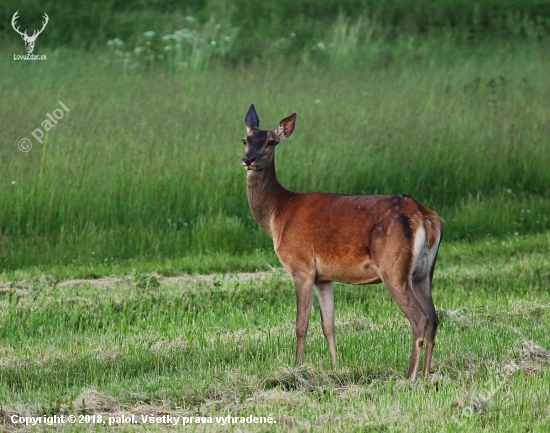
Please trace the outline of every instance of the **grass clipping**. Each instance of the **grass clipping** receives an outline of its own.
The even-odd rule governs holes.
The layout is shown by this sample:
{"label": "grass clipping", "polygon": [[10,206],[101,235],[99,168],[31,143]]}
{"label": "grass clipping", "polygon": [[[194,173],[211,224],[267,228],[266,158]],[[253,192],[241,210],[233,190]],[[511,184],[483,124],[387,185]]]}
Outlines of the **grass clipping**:
{"label": "grass clipping", "polygon": [[511,374],[515,373],[517,371],[523,372],[526,376],[537,374],[541,371],[543,364],[550,362],[550,352],[534,342],[526,339],[518,341],[517,347],[513,349],[516,354],[515,358],[504,364],[503,367],[504,372]]}

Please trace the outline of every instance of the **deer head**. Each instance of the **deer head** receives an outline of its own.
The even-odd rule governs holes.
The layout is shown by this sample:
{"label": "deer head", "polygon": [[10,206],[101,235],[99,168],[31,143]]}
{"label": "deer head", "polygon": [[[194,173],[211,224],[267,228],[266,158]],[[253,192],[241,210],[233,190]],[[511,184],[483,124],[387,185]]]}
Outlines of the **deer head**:
{"label": "deer head", "polygon": [[44,30],[49,20],[48,14],[44,13],[44,20],[42,28],[38,31],[34,30],[31,36],[27,35],[26,30],[22,33],[19,29],[19,27],[16,28],[16,21],[18,17],[18,11],[16,11],[12,18],[11,24],[15,31],[20,34],[22,38],[25,42],[25,46],[27,53],[31,54],[33,51],[35,42],[40,33]]}
{"label": "deer head", "polygon": [[245,149],[245,155],[242,160],[242,165],[248,170],[261,171],[267,166],[273,163],[274,157],[274,148],[280,141],[287,138],[293,133],[296,120],[296,112],[281,121],[275,130],[259,130],[259,119],[255,109],[254,104],[252,104],[249,109],[245,118],[245,123],[247,131],[247,136],[242,139]]}

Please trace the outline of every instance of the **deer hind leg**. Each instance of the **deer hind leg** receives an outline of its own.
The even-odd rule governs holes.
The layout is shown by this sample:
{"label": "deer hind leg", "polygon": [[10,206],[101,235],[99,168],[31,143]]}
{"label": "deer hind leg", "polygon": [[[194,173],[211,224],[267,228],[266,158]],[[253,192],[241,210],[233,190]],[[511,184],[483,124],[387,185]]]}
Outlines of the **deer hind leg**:
{"label": "deer hind leg", "polygon": [[417,378],[424,338],[430,320],[429,316],[423,309],[413,292],[411,279],[409,275],[393,275],[382,273],[382,280],[390,292],[398,306],[408,319],[412,327],[413,341],[410,365],[407,376],[410,381],[414,382]]}
{"label": "deer hind leg", "polygon": [[299,273],[292,273],[292,276],[295,287],[297,302],[296,327],[297,346],[296,347],[296,364],[300,365],[303,361],[305,353],[305,345],[311,310],[313,289],[313,277],[301,272]]}
{"label": "deer hind leg", "polygon": [[423,311],[427,313],[429,317],[428,323],[425,334],[426,350],[423,371],[424,378],[428,378],[429,374],[435,341],[435,338],[439,322],[433,301],[431,291],[431,276],[428,276],[419,281],[413,281],[413,285],[414,295],[422,307]]}
{"label": "deer hind leg", "polygon": [[323,282],[314,284],[316,294],[319,304],[322,323],[322,329],[328,345],[330,356],[332,366],[336,365],[336,350],[334,332],[334,299],[333,286],[332,282]]}

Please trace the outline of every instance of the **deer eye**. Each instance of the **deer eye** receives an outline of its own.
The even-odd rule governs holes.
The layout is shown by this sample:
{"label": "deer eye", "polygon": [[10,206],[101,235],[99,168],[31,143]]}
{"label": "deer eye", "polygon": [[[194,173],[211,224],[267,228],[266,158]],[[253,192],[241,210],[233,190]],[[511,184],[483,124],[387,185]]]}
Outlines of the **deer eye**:
{"label": "deer eye", "polygon": [[240,141],[242,141],[242,143],[246,145],[246,139],[244,138]]}
{"label": "deer eye", "polygon": [[267,144],[271,146],[274,145],[275,141],[272,139],[270,139]]}

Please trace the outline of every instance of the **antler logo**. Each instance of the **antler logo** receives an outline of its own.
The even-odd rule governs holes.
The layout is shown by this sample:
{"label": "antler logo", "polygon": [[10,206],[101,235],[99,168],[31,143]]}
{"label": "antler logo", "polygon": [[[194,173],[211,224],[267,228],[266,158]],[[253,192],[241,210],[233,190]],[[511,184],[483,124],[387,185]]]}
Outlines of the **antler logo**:
{"label": "antler logo", "polygon": [[19,27],[16,28],[16,21],[18,17],[18,11],[16,11],[12,18],[11,24],[15,31],[20,34],[25,43],[26,52],[30,54],[34,51],[34,45],[37,38],[44,29],[48,23],[49,19],[48,14],[44,13],[44,20],[42,28],[38,31],[34,30],[31,36],[27,35],[27,29],[23,33],[19,31]]}

